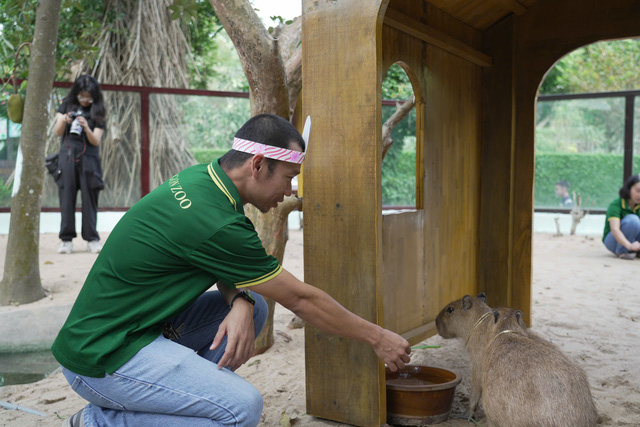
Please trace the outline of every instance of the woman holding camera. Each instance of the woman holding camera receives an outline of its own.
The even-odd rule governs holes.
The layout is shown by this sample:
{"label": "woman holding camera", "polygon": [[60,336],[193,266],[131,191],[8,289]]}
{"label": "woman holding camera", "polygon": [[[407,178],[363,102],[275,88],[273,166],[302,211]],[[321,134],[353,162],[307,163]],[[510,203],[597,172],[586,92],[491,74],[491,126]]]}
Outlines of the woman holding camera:
{"label": "woman holding camera", "polygon": [[99,145],[104,132],[106,115],[102,92],[96,79],[88,75],[81,75],[74,83],[68,94],[62,101],[57,114],[55,130],[57,135],[61,136],[61,143],[58,161],[58,167],[61,173],[56,179],[59,189],[59,197],[61,213],[61,226],[59,236],[62,242],[58,250],[59,253],[73,253],[72,239],[77,236],[75,229],[75,210],[78,190],[80,190],[82,201],[82,238],[88,242],[87,247],[90,252],[97,253],[101,250],[100,238],[96,228],[99,191],[103,189],[102,172],[99,154]]}

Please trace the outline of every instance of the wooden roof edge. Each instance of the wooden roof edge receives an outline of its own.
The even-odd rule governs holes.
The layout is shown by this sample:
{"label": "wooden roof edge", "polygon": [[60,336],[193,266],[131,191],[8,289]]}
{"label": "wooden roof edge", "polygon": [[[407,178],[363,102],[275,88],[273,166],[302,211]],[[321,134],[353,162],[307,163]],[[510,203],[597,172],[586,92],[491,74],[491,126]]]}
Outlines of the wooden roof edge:
{"label": "wooden roof edge", "polygon": [[397,11],[392,9],[387,9],[384,19],[384,24],[445,50],[462,58],[476,64],[485,67],[493,66],[491,57],[461,41]]}
{"label": "wooden roof edge", "polygon": [[528,9],[516,0],[494,0],[508,10],[516,14],[517,15],[523,15],[527,10]]}

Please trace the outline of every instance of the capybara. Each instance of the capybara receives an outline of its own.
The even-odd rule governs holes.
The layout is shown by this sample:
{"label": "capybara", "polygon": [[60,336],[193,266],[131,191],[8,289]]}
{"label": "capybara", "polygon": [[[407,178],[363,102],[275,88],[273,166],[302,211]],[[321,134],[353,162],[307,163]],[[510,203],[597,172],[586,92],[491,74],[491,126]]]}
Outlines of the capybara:
{"label": "capybara", "polygon": [[470,357],[472,378],[471,393],[469,400],[469,407],[465,414],[465,418],[472,418],[482,395],[482,357],[487,335],[485,331],[488,327],[492,313],[491,308],[486,305],[486,297],[484,293],[480,293],[477,297],[473,298],[468,295],[445,306],[436,318],[436,326],[439,334],[445,338],[463,338]]}
{"label": "capybara", "polygon": [[493,315],[490,322],[488,341],[483,357],[482,394],[483,407],[489,424],[493,426],[595,426],[599,420],[586,374],[580,367],[560,351],[558,347],[526,328],[520,311],[509,308],[493,309]]}
{"label": "capybara", "polygon": [[472,366],[472,389],[469,409],[466,416],[472,417],[481,397],[488,424],[492,426],[586,426],[595,426],[599,421],[585,373],[554,345],[528,329],[522,320],[521,311],[508,308],[490,309],[486,304],[486,296],[481,294],[474,298],[466,296],[445,306],[436,319],[437,331],[445,338],[459,337],[465,339]]}

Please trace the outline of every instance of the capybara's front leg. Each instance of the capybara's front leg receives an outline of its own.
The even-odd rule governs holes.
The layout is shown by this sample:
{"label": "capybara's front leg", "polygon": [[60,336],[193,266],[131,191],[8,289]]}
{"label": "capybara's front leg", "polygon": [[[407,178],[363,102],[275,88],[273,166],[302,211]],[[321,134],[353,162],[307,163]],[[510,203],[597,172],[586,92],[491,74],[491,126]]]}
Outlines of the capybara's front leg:
{"label": "capybara's front leg", "polygon": [[481,375],[477,369],[473,369],[472,376],[472,383],[471,392],[469,400],[469,407],[465,415],[465,416],[469,421],[474,415],[480,400],[482,392]]}

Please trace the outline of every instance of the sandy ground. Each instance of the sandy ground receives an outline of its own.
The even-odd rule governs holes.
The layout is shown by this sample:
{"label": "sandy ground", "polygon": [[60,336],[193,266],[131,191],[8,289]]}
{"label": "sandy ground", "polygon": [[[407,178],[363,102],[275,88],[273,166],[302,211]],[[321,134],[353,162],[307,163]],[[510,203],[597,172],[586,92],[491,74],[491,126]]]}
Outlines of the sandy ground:
{"label": "sandy ground", "polygon": [[[533,329],[555,343],[587,371],[596,404],[604,426],[640,426],[640,286],[637,279],[640,268],[640,259],[630,261],[615,259],[606,252],[598,237],[576,236],[554,237],[548,234],[534,234],[533,287]],[[305,415],[304,352],[304,329],[287,329],[293,313],[277,305],[275,315],[275,345],[266,353],[253,358],[237,371],[261,391],[264,397],[263,426],[279,426],[283,412],[291,418],[294,426],[336,426],[341,424]],[[0,387],[0,400],[40,411],[48,415],[44,417],[15,410],[0,409],[0,426],[60,426],[61,419],[74,413],[86,403],[69,388],[62,375],[58,372],[37,383]],[[56,235],[44,234],[41,238],[40,262],[44,285],[49,291],[49,296],[33,305],[63,304],[73,301],[96,255],[80,252],[70,255],[56,254],[57,240]],[[462,343],[456,340],[444,340],[436,336],[421,344],[442,344],[440,349],[415,350],[412,363],[433,365],[455,370],[464,377],[457,389],[451,418],[440,426],[465,426],[474,425],[455,417],[461,415],[467,407],[469,388],[469,367]],[[291,231],[284,266],[302,279],[303,274],[302,231]],[[0,236],[0,262],[4,261],[7,236]],[[481,412],[476,424],[487,425]],[[10,306],[0,310],[12,310]]]}

